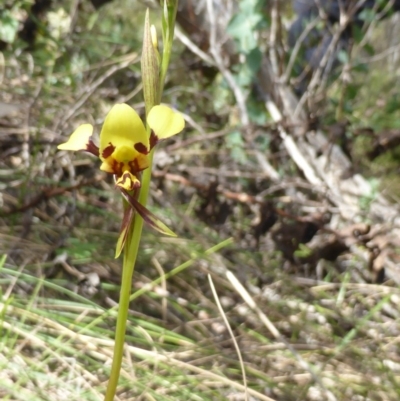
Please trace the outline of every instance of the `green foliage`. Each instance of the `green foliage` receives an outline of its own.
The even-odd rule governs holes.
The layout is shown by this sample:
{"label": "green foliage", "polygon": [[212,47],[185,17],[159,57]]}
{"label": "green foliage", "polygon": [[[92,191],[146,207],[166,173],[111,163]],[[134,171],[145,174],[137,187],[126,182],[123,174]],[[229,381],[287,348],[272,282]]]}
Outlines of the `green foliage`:
{"label": "green foliage", "polygon": [[376,18],[376,11],[372,8],[364,8],[359,14],[359,19],[367,23],[369,23],[373,22]]}
{"label": "green foliage", "polygon": [[[247,97],[248,114],[252,123],[261,124],[266,121],[266,116],[265,109],[258,106],[259,100],[252,94],[251,89],[261,65],[263,47],[260,44],[259,33],[268,26],[267,21],[264,11],[265,5],[263,1],[257,0],[244,0],[239,3],[239,10],[233,17],[229,23],[227,30],[236,43],[237,51],[239,55],[239,63],[233,66],[234,76],[237,83]],[[232,158],[242,164],[247,162],[243,139],[239,139],[240,133],[235,129],[227,138],[227,146],[231,151]]]}
{"label": "green foliage", "polygon": [[297,250],[294,252],[294,256],[301,259],[302,258],[307,258],[312,255],[312,250],[304,244],[300,243]]}
{"label": "green foliage", "polygon": [[0,40],[8,43],[12,43],[15,41],[18,30],[19,25],[18,21],[13,12],[15,9],[13,10],[3,10],[0,15]]}
{"label": "green foliage", "polygon": [[228,32],[236,42],[238,53],[244,57],[244,62],[240,63],[236,66],[236,76],[238,84],[244,88],[248,88],[253,81],[256,74],[260,68],[262,55],[258,35],[259,31],[266,27],[267,22],[263,12],[264,2],[257,0],[244,0],[239,3],[239,10],[231,20],[227,28]]}
{"label": "green foliage", "polygon": [[343,64],[345,64],[349,62],[349,57],[348,52],[344,50],[340,50],[337,55],[338,60]]}
{"label": "green foliage", "polygon": [[83,242],[82,239],[74,238],[70,237],[67,244],[69,256],[77,260],[88,259],[90,260],[95,254],[96,250],[98,246],[95,242],[91,242],[87,243]]}
{"label": "green foliage", "polygon": [[231,20],[228,26],[228,33],[235,39],[238,46],[238,50],[240,53],[249,54],[258,47],[257,31],[264,27],[266,22],[263,12],[264,2],[260,0],[244,0],[239,3],[239,10]]}
{"label": "green foliage", "polygon": [[247,162],[247,158],[246,154],[244,150],[244,141],[243,141],[241,133],[238,131],[233,131],[227,136],[226,141],[227,146],[231,151],[231,155],[233,159],[239,163],[244,164]]}
{"label": "green foliage", "polygon": [[216,112],[222,113],[226,112],[227,107],[233,102],[233,97],[231,92],[227,85],[226,81],[222,79],[222,75],[218,75],[214,81],[214,89],[212,93],[212,101],[213,107]]}

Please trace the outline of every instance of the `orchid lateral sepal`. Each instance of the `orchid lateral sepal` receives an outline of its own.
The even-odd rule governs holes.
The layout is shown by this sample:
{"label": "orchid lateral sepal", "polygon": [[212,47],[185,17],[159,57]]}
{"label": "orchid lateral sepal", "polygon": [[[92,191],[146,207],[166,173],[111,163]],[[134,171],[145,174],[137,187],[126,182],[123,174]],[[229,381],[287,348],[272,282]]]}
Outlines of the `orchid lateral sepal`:
{"label": "orchid lateral sepal", "polygon": [[134,209],[131,206],[131,205],[126,202],[124,202],[124,210],[123,219],[121,225],[120,233],[117,242],[115,254],[115,258],[118,258],[124,248],[128,235],[129,227],[131,226],[134,213]]}
{"label": "orchid lateral sepal", "polygon": [[91,138],[93,131],[93,126],[90,124],[82,124],[72,133],[67,142],[58,145],[58,149],[62,150],[79,151],[81,150],[86,151],[98,157],[99,157],[99,149],[97,145],[95,145]]}
{"label": "orchid lateral sepal", "polygon": [[157,231],[165,235],[176,237],[177,235],[165,225],[162,221],[158,219],[158,217],[151,212],[136,199],[135,196],[122,189],[121,188],[121,193],[122,193],[126,201],[131,205],[133,209],[137,211],[139,215],[143,218],[144,222],[150,226]]}
{"label": "orchid lateral sepal", "polygon": [[144,206],[136,199],[137,191],[130,193],[120,187],[119,188],[126,202],[124,202],[124,214],[117,243],[115,258],[119,257],[126,243],[128,231],[135,213],[136,212],[140,215],[146,224],[162,234],[174,237],[178,236],[164,224],[160,219]]}

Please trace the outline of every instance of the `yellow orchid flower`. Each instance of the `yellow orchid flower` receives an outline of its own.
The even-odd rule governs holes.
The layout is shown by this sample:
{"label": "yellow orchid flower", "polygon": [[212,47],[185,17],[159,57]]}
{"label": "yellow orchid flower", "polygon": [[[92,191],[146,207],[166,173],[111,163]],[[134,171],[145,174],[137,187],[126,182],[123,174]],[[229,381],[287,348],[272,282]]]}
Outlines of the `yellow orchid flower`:
{"label": "yellow orchid flower", "polygon": [[149,139],[145,127],[135,110],[126,104],[115,104],[107,115],[100,134],[100,147],[97,147],[91,139],[94,127],[90,124],[83,124],[74,131],[67,142],[59,145],[57,149],[74,151],[83,150],[100,157],[102,162],[100,169],[116,176],[116,186],[131,191],[141,186],[138,174],[149,166],[148,154],[158,141],[173,136],[184,129],[184,120],[181,115],[164,105],[154,106],[148,115],[147,122],[152,131]]}
{"label": "yellow orchid flower", "polygon": [[141,185],[140,178],[141,172],[150,166],[149,153],[159,141],[171,137],[184,129],[184,120],[182,116],[167,106],[163,105],[154,106],[150,111],[147,117],[147,123],[151,130],[151,134],[149,139],[145,126],[135,110],[126,104],[115,104],[106,117],[100,135],[100,144],[99,148],[92,140],[93,128],[92,124],[83,124],[74,131],[67,142],[58,145],[58,149],[63,150],[77,151],[81,150],[89,152],[100,158],[101,162],[100,169],[114,175],[116,186],[132,208],[125,210],[120,235],[117,246],[117,257],[122,250],[126,239],[126,233],[133,215],[133,210],[137,211],[146,222],[159,231],[168,235],[176,235],[171,231],[158,218],[137,201],[138,191]]}

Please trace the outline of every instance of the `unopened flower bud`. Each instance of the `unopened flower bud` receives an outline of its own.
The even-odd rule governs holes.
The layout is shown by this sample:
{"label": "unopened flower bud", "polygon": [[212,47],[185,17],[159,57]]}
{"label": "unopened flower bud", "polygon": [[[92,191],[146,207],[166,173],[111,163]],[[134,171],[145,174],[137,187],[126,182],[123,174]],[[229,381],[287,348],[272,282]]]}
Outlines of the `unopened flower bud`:
{"label": "unopened flower bud", "polygon": [[154,35],[152,34],[149,22],[149,10],[147,10],[145,20],[141,65],[143,88],[144,98],[147,114],[153,106],[159,104],[160,100],[159,63],[159,56],[154,44]]}
{"label": "unopened flower bud", "polygon": [[158,52],[158,44],[157,33],[156,29],[154,25],[151,25],[150,29],[151,37],[154,49]]}

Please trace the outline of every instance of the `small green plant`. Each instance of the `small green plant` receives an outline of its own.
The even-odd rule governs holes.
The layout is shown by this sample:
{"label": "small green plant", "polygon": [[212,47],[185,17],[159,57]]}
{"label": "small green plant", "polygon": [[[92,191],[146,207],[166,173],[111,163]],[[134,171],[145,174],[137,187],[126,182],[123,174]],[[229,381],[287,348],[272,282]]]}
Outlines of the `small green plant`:
{"label": "small green plant", "polygon": [[10,10],[2,10],[0,17],[0,40],[7,43],[13,43],[16,38],[19,26],[19,22],[15,15],[16,9]]}
{"label": "small green plant", "polygon": [[267,24],[263,12],[264,3],[258,0],[244,0],[239,4],[240,10],[231,20],[228,27],[228,31],[234,39],[240,54],[243,56],[245,62],[237,65],[236,78],[239,85],[245,88],[249,88],[261,65],[262,55],[259,44],[257,32]]}

